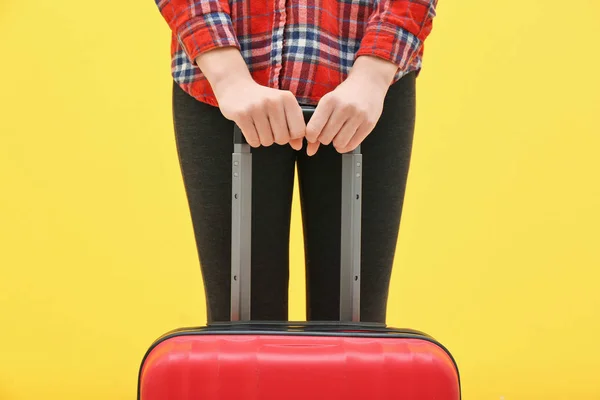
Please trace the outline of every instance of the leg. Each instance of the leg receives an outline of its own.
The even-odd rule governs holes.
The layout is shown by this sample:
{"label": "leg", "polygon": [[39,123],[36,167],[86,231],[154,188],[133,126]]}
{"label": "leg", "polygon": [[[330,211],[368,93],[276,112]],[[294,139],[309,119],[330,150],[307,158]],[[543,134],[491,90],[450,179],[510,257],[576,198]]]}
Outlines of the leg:
{"label": "leg", "polygon": [[[222,116],[220,109],[195,100],[175,84],[173,88],[173,106],[176,144],[190,210],[205,289],[208,309],[208,322],[230,320],[231,215],[231,154],[233,150],[233,123]],[[288,296],[289,232],[296,152],[288,146],[275,146],[253,149],[253,204],[252,229],[252,319],[263,320],[287,320],[288,310]]]}
{"label": "leg", "polygon": [[[363,173],[361,266],[361,320],[367,322],[385,322],[389,283],[393,265],[412,147],[415,112],[415,74],[410,74],[389,88],[381,118],[373,131],[362,144],[364,166]],[[304,224],[307,278],[307,318],[311,320],[339,320],[339,291],[341,200],[341,157],[332,146],[322,147],[312,159],[301,152],[299,160],[299,180]]]}

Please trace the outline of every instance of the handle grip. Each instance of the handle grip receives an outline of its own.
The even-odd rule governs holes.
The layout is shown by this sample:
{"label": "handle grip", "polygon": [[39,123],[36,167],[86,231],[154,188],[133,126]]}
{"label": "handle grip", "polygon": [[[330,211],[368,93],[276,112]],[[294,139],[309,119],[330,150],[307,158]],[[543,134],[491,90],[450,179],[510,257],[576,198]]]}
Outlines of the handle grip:
{"label": "handle grip", "polygon": [[[234,151],[232,157],[232,217],[231,280],[231,321],[251,321],[251,235],[252,159],[251,149],[237,124],[234,124]],[[342,155],[342,177],[341,210],[342,216],[341,234],[340,303],[340,322],[360,322],[361,232],[362,173],[362,157],[360,145],[353,151]],[[313,106],[301,105],[306,124],[310,120],[315,110]]]}
{"label": "handle grip", "polygon": [[[234,144],[243,145],[247,144],[246,138],[244,136],[240,128],[234,123]],[[315,106],[301,105],[301,109],[304,117],[305,123],[308,123],[313,114],[315,110]]]}

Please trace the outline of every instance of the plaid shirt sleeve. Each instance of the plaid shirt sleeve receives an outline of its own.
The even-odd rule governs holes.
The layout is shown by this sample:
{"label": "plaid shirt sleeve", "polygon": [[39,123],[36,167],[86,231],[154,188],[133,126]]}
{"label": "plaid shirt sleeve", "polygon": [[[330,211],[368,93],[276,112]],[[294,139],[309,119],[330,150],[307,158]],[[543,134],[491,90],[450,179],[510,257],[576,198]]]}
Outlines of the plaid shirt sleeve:
{"label": "plaid shirt sleeve", "polygon": [[155,2],[174,35],[187,55],[193,65],[198,55],[215,48],[232,46],[239,49],[240,45],[236,37],[230,14],[229,0],[155,0]]}
{"label": "plaid shirt sleeve", "polygon": [[375,10],[368,20],[367,27],[356,56],[365,55],[377,56],[397,64],[400,71],[407,70],[414,58],[422,53],[423,43],[432,29],[432,21],[435,16],[435,10],[438,0],[379,0]]}

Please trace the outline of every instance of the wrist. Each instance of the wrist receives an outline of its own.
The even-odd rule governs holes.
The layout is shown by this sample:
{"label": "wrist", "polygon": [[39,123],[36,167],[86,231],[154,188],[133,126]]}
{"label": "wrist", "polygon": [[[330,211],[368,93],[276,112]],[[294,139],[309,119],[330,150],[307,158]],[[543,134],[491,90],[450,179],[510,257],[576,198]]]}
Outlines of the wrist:
{"label": "wrist", "polygon": [[359,80],[368,85],[373,85],[386,91],[389,87],[398,69],[397,65],[391,62],[375,56],[360,56],[355,61],[348,76],[348,80]]}
{"label": "wrist", "polygon": [[246,85],[255,84],[255,82],[252,77],[249,73],[232,72],[230,73],[224,73],[209,79],[210,84],[216,97],[219,98],[223,93],[228,92],[231,88],[235,88],[239,89]]}
{"label": "wrist", "polygon": [[221,93],[230,87],[237,86],[254,82],[254,81],[241,54],[238,49],[231,47],[212,50],[201,55],[196,59],[196,63],[209,82],[215,94]]}

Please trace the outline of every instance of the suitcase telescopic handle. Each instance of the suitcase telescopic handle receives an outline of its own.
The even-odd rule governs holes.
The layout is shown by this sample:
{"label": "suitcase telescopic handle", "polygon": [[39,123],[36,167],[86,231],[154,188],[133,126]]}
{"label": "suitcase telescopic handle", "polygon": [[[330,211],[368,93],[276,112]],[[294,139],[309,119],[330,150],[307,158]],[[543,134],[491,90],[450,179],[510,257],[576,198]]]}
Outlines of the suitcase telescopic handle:
{"label": "suitcase telescopic handle", "polygon": [[[239,127],[234,123],[234,150],[232,156],[232,198],[231,283],[231,321],[251,321],[251,242],[252,176],[252,152]],[[362,164],[362,156],[360,146],[353,151],[342,155],[341,238],[340,304],[340,322],[360,322],[361,242]],[[316,109],[311,106],[301,106],[306,123]]]}

